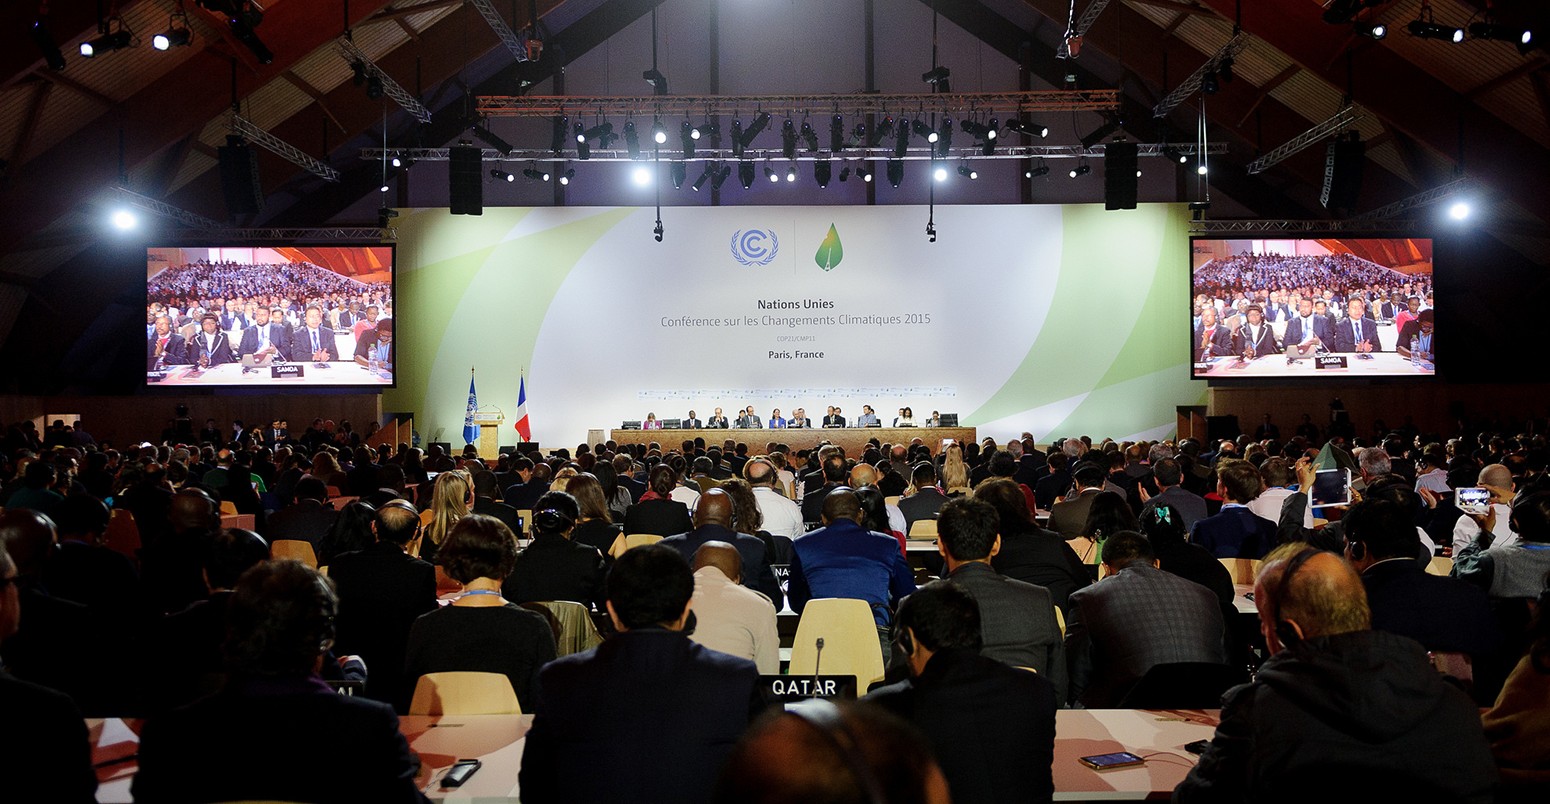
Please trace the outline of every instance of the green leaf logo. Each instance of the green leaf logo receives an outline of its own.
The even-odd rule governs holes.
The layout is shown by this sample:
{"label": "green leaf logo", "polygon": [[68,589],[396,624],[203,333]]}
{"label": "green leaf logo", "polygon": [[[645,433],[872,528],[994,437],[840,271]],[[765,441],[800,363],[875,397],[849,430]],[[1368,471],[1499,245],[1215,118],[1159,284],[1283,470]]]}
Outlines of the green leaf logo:
{"label": "green leaf logo", "polygon": [[815,256],[816,263],[823,270],[828,271],[839,265],[843,258],[843,248],[835,226],[831,223],[829,230],[822,242]]}

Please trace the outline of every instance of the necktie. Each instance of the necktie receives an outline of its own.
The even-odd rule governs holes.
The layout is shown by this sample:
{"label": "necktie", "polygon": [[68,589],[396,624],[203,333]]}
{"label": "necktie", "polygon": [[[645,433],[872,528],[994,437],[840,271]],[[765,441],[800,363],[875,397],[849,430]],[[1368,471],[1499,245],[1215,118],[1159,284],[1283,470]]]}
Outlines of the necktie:
{"label": "necktie", "polygon": [[316,352],[320,351],[320,348],[317,330],[311,330],[312,350]]}

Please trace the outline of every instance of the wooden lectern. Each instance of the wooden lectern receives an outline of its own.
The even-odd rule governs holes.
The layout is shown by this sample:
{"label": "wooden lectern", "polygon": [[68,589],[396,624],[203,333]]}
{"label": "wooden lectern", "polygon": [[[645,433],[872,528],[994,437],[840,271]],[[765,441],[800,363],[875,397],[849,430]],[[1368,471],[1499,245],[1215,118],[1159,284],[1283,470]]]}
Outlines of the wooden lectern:
{"label": "wooden lectern", "polygon": [[479,411],[475,413],[474,422],[479,426],[479,436],[476,445],[482,459],[493,460],[498,456],[499,448],[499,428],[504,421],[504,415],[499,410],[493,411]]}

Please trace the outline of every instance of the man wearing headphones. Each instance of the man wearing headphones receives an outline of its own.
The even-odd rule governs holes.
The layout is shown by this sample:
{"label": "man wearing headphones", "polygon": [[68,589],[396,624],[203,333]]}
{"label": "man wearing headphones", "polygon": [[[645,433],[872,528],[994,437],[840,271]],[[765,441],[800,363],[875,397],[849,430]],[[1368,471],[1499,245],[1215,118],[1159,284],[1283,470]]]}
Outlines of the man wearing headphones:
{"label": "man wearing headphones", "polygon": [[1371,629],[1366,595],[1356,571],[1334,554],[1297,545],[1280,551],[1263,565],[1256,584],[1255,599],[1270,656],[1252,683],[1233,688],[1224,697],[1219,726],[1197,765],[1174,791],[1174,802],[1249,801],[1302,801],[1333,797],[1341,801],[1405,800],[1491,802],[1497,774],[1474,703],[1433,669],[1422,646],[1407,638]]}

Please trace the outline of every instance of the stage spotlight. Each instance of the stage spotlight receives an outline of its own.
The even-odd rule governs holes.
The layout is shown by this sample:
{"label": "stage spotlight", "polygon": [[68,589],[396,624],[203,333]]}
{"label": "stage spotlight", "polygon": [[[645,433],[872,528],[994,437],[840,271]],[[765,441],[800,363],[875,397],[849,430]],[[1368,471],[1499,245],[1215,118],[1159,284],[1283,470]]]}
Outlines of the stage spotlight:
{"label": "stage spotlight", "polygon": [[152,38],[152,47],[159,51],[166,51],[173,47],[187,46],[191,43],[192,37],[186,15],[182,12],[174,12],[169,19],[169,29],[164,33],[155,34]]}
{"label": "stage spotlight", "polygon": [[138,218],[134,213],[127,209],[118,209],[112,213],[110,220],[113,226],[120,231],[128,231],[137,227],[138,223]]}
{"label": "stage spotlight", "polygon": [[667,94],[667,81],[664,75],[658,69],[653,68],[643,71],[642,76],[645,81],[653,88],[653,94],[659,96]]}
{"label": "stage spotlight", "polygon": [[80,55],[87,58],[92,58],[105,53],[128,47],[131,42],[131,34],[126,30],[121,29],[84,42],[80,46]]}
{"label": "stage spotlight", "polygon": [[399,212],[397,210],[384,206],[377,209],[378,219],[378,228],[387,228],[391,220],[399,216]]}
{"label": "stage spotlight", "polygon": [[627,120],[623,129],[626,146],[629,157],[633,160],[638,160],[643,159],[637,131],[633,120]]}
{"label": "stage spotlight", "polygon": [[1080,164],[1069,171],[1068,176],[1073,179],[1086,175],[1091,172],[1091,167],[1083,160]]}
{"label": "stage spotlight", "polygon": [[607,122],[603,122],[585,131],[582,135],[585,139],[590,141],[595,140],[600,148],[607,148],[611,141],[617,138],[613,134],[613,128],[611,123]]}
{"label": "stage spotlight", "polygon": [[976,171],[967,165],[963,165],[958,168],[958,172],[960,175],[973,180],[977,179],[978,175]]}
{"label": "stage spotlight", "polygon": [[1468,31],[1471,38],[1509,42],[1519,45],[1530,45],[1532,41],[1532,32],[1528,29],[1490,22],[1479,22],[1469,25]]}
{"label": "stage spotlight", "polygon": [[893,152],[894,158],[901,158],[906,154],[910,135],[910,124],[906,121],[901,120],[895,127],[896,131],[895,142]]}
{"label": "stage spotlight", "polygon": [[1046,176],[1050,171],[1049,166],[1041,159],[1039,163],[1025,172],[1025,178],[1033,178]]}
{"label": "stage spotlight", "polygon": [[1376,40],[1381,40],[1385,38],[1387,34],[1387,26],[1381,23],[1358,22],[1354,24],[1354,30],[1356,34]]}
{"label": "stage spotlight", "polygon": [[658,220],[655,225],[653,231],[655,242],[662,242],[665,232],[662,222]]}
{"label": "stage spotlight", "polygon": [[840,182],[846,182],[852,172],[852,168],[848,165],[843,165],[838,176]]}
{"label": "stage spotlight", "polygon": [[856,175],[864,182],[870,183],[873,179],[873,172],[868,169],[864,166],[857,166],[855,170]]}
{"label": "stage spotlight", "polygon": [[1411,35],[1420,38],[1447,41],[1457,44],[1463,42],[1466,33],[1463,28],[1439,24],[1427,19],[1416,19],[1406,26]]}
{"label": "stage spotlight", "polygon": [[721,144],[719,126],[709,121],[707,121],[692,129],[696,139],[703,139],[708,146],[712,149],[719,149]]}
{"label": "stage spotlight", "polygon": [[814,154],[818,149],[818,141],[816,133],[810,122],[804,119],[801,125],[801,131],[800,135],[809,152]]}
{"label": "stage spotlight", "polygon": [[652,130],[653,136],[653,141],[659,145],[666,143],[667,139],[667,132],[660,118],[655,118],[653,124]]}
{"label": "stage spotlight", "polygon": [[[844,150],[845,146],[845,130],[842,115],[836,114],[832,116],[830,126],[830,149],[831,153],[838,154]],[[862,133],[859,137],[864,135],[864,128],[863,126]]]}
{"label": "stage spotlight", "polygon": [[1217,94],[1220,90],[1220,86],[1217,73],[1213,71],[1206,72],[1201,81],[1201,89],[1204,94],[1210,95]]}
{"label": "stage spotlight", "polygon": [[783,123],[781,132],[782,148],[782,157],[788,160],[794,158],[795,152],[797,134],[794,122],[788,117]]}
{"label": "stage spotlight", "polygon": [[779,178],[772,166],[766,164],[764,171],[766,178],[772,183],[779,183]]}
{"label": "stage spotlight", "polygon": [[730,175],[732,171],[731,167],[722,162],[718,169],[713,172],[712,179],[712,184],[713,190],[719,190]]}
{"label": "stage spotlight", "polygon": [[817,183],[820,188],[826,188],[832,177],[832,164],[830,160],[819,160],[815,162],[814,171],[814,176]]}
{"label": "stage spotlight", "polygon": [[1197,175],[1203,176],[1208,175],[1208,165],[1203,161],[1197,165],[1196,170]]}
{"label": "stage spotlight", "polygon": [[650,184],[652,180],[651,170],[643,166],[638,166],[632,172],[632,179],[635,185],[644,187]]}
{"label": "stage spotlight", "polygon": [[388,184],[384,182],[379,188],[379,192],[384,193],[388,192],[390,188]]}
{"label": "stage spotlight", "polygon": [[551,174],[546,171],[542,171],[535,168],[527,168],[522,171],[524,176],[531,180],[547,182],[551,180]]}
{"label": "stage spotlight", "polygon": [[1527,55],[1539,46],[1538,40],[1535,39],[1532,30],[1525,29],[1522,32],[1519,40],[1516,46],[1517,50],[1520,55]]}
{"label": "stage spotlight", "polygon": [[883,121],[875,126],[872,132],[872,136],[868,147],[876,147],[880,145],[883,139],[894,135],[894,129],[895,123],[891,115],[885,115]]}
{"label": "stage spotlight", "polygon": [[794,163],[789,165],[786,170],[785,177],[786,182],[793,183],[797,180],[797,171]]}
{"label": "stage spotlight", "polygon": [[1471,206],[1466,202],[1462,201],[1458,201],[1449,206],[1448,213],[1450,218],[1457,221],[1462,221],[1467,219],[1470,215],[1472,211]]}
{"label": "stage spotlight", "polygon": [[1234,60],[1230,55],[1221,60],[1218,66],[1218,73],[1222,83],[1231,83],[1234,78],[1233,68],[1234,66]]}
{"label": "stage spotlight", "polygon": [[933,169],[933,179],[938,182],[941,182],[946,180],[948,176],[948,170],[944,167],[939,166]]}
{"label": "stage spotlight", "polygon": [[590,147],[583,122],[579,121],[574,124],[574,137],[576,141],[576,148],[578,156],[581,160],[590,160]]}
{"label": "stage spotlight", "polygon": [[935,91],[945,93],[950,92],[950,70],[944,66],[938,66],[922,75],[922,81],[927,84],[932,86]]}
{"label": "stage spotlight", "polygon": [[1048,127],[1038,123],[1013,118],[1006,121],[1005,128],[1009,131],[1020,133],[1040,138],[1047,138],[1048,134]]}
{"label": "stage spotlight", "polygon": [[750,125],[743,133],[741,137],[741,145],[745,148],[752,144],[753,140],[767,127],[771,120],[771,116],[767,113],[761,111],[756,116]]}
{"label": "stage spotlight", "polygon": [[744,190],[751,189],[755,176],[755,171],[753,163],[745,160],[740,162],[738,168],[739,181]]}
{"label": "stage spotlight", "polygon": [[670,174],[674,189],[681,189],[686,179],[686,166],[684,162],[680,160],[674,160],[670,167]]}
{"label": "stage spotlight", "polygon": [[395,156],[390,159],[390,165],[395,168],[399,168],[403,166],[403,161],[401,157]]}
{"label": "stage spotlight", "polygon": [[686,120],[680,124],[680,142],[683,153],[684,159],[693,159],[695,152],[695,142],[697,138],[698,131],[694,129],[690,122]]}
{"label": "stage spotlight", "polygon": [[915,135],[925,138],[927,142],[934,145],[938,141],[939,137],[938,132],[930,127],[918,118],[910,125]]}
{"label": "stage spotlight", "polygon": [[953,123],[951,118],[944,116],[943,123],[937,132],[936,152],[937,158],[944,158],[948,156],[950,151],[953,133]]}
{"label": "stage spotlight", "polygon": [[29,36],[40,51],[49,67],[57,72],[65,69],[66,63],[61,51],[48,26],[45,18],[40,16],[32,22],[29,28]]}
{"label": "stage spotlight", "polygon": [[891,186],[895,188],[899,187],[904,174],[904,167],[902,161],[897,159],[890,159],[887,164],[886,173]]}
{"label": "stage spotlight", "polygon": [[565,171],[560,174],[558,180],[561,185],[568,185],[574,177],[575,173],[574,169],[567,168]]}
{"label": "stage spotlight", "polygon": [[1185,164],[1188,160],[1188,156],[1178,148],[1173,146],[1165,146],[1163,150],[1164,157],[1180,164]]}
{"label": "stage spotlight", "polygon": [[513,182],[515,177],[511,174],[498,168],[493,168],[489,171],[489,175],[493,178],[509,182]]}
{"label": "stage spotlight", "polygon": [[990,126],[971,120],[962,120],[959,129],[981,141],[993,141],[997,135],[997,128],[996,121],[992,118]]}
{"label": "stage spotlight", "polygon": [[568,118],[563,116],[553,118],[552,123],[552,134],[550,150],[557,154],[563,151],[566,137],[569,127]]}
{"label": "stage spotlight", "polygon": [[734,120],[731,129],[731,141],[732,153],[735,158],[741,158],[745,147],[743,141],[743,129],[740,120]]}

